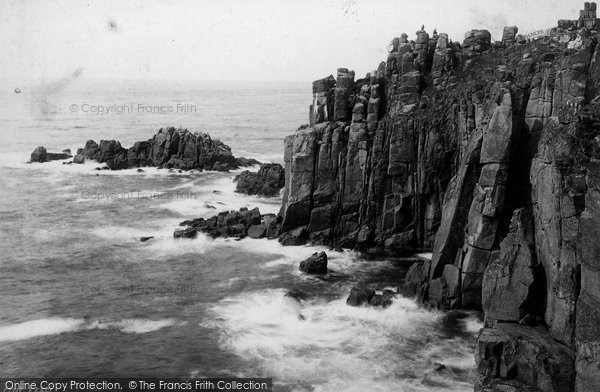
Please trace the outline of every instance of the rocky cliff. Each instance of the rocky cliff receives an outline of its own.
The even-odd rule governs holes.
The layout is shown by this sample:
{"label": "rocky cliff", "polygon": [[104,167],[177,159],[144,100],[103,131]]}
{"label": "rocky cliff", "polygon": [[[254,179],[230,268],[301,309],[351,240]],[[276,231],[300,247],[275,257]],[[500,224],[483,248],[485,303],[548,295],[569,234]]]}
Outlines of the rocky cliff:
{"label": "rocky cliff", "polygon": [[432,260],[415,264],[408,273],[403,292],[439,309],[464,308],[483,310],[485,321],[476,352],[479,377],[476,391],[600,391],[600,147],[600,20],[596,18],[596,3],[586,3],[577,20],[561,20],[547,35],[531,40],[519,35],[517,27],[505,27],[501,41],[493,42],[487,30],[470,30],[461,44],[435,32],[430,36],[422,27],[411,42],[405,33],[391,42],[387,61],[360,80],[349,69],[338,69],[337,74],[314,82],[309,124],[285,139],[285,193],[280,215],[282,238],[295,237],[368,252],[395,254],[431,248]]}

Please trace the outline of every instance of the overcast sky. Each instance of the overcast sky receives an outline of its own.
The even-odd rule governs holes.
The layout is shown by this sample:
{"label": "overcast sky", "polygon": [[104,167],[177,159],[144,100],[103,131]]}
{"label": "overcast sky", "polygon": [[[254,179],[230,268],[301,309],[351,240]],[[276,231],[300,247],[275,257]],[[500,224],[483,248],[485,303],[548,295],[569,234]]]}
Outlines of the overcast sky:
{"label": "overcast sky", "polygon": [[2,0],[0,7],[0,75],[14,80],[46,80],[65,77],[82,68],[81,78],[196,80],[270,80],[309,81],[334,73],[337,67],[352,68],[360,76],[377,67],[378,63],[386,59],[386,46],[392,38],[406,31],[410,40],[423,23],[430,34],[434,27],[449,34],[451,40],[463,42],[464,32],[472,28],[490,29],[494,38],[500,39],[503,25],[517,25],[522,33],[555,26],[558,19],[576,19],[584,2],[577,0],[457,0],[453,1],[409,0],[214,0],[182,1],[152,0],[134,1]]}

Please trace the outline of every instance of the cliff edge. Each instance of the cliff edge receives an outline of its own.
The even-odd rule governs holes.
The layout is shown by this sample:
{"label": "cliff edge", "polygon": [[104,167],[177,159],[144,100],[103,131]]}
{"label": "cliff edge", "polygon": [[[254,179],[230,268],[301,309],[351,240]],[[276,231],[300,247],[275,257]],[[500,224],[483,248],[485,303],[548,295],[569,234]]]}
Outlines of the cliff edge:
{"label": "cliff edge", "polygon": [[461,44],[451,41],[446,34],[428,34],[423,27],[410,42],[406,33],[390,42],[388,59],[366,77],[355,80],[355,73],[341,67],[336,74],[314,82],[308,124],[285,139],[285,191],[280,215],[281,239],[287,241],[292,237],[365,252],[397,255],[422,249],[432,249],[432,260],[414,264],[406,277],[404,294],[416,296],[423,304],[443,309],[462,308],[483,310],[486,320],[477,346],[478,391],[600,391],[600,169],[600,19],[596,18],[596,3],[586,3],[577,20],[559,20],[558,25],[535,39],[519,35],[517,27],[505,27],[502,40],[493,42],[487,30],[470,30]]}

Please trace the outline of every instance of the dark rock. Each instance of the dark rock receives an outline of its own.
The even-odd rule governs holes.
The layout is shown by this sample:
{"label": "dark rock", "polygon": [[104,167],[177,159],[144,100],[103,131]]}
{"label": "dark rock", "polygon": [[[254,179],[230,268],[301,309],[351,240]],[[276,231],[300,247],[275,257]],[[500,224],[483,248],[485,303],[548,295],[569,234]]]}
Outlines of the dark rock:
{"label": "dark rock", "polygon": [[254,238],[257,239],[266,237],[267,230],[267,226],[265,225],[253,225],[248,228],[248,232],[247,233],[250,238]]}
{"label": "dark rock", "polygon": [[300,263],[299,268],[302,271],[309,274],[323,274],[327,273],[327,256],[325,252],[315,252],[312,256],[305,260]]}
{"label": "dark rock", "polygon": [[389,290],[383,290],[382,294],[377,294],[373,295],[371,299],[368,301],[369,305],[374,306],[379,306],[385,308],[389,307],[392,304],[395,297],[395,293],[393,291]]}
{"label": "dark rock", "polygon": [[284,187],[285,183],[285,173],[283,168],[281,165],[274,163],[262,164],[258,172],[244,171],[235,177],[234,181],[237,182],[236,189],[237,192],[248,194],[250,195],[273,196],[278,194],[280,189]]}
{"label": "dark rock", "polygon": [[303,245],[307,243],[308,239],[306,228],[301,227],[285,233],[279,236],[279,242],[284,246],[298,246]]}
{"label": "dark rock", "polygon": [[242,157],[236,158],[236,160],[239,167],[246,167],[250,166],[261,165],[261,164],[262,163],[255,159],[248,158]]}
{"label": "dark rock", "polygon": [[177,230],[173,233],[174,238],[196,238],[197,234],[197,230],[196,229],[192,227],[188,227],[188,228],[181,230]]}
{"label": "dark rock", "polygon": [[347,299],[346,304],[350,306],[360,306],[364,304],[368,304],[375,294],[375,290],[366,287],[360,286],[354,286],[351,290],[349,297]]}
{"label": "dark rock", "polygon": [[285,297],[289,297],[294,299],[300,302],[300,301],[304,301],[308,299],[309,295],[305,292],[301,290],[296,288],[289,291],[285,294]]}
{"label": "dark rock", "polygon": [[42,146],[35,148],[31,155],[29,163],[35,163],[33,162],[41,163],[56,160],[62,160],[67,159],[73,157],[69,154],[65,153],[48,153],[45,147]]}
{"label": "dark rock", "polygon": [[142,236],[144,237],[140,237],[140,241],[142,242],[145,242],[155,237],[153,236]]}
{"label": "dark rock", "polygon": [[[226,238],[229,237],[240,239],[250,235],[254,238],[263,238],[266,234],[267,226],[263,224],[259,209],[255,208],[250,210],[243,206],[239,211],[228,211],[222,212],[208,219],[200,218],[181,222],[179,226],[187,226],[187,229],[175,231],[174,236],[178,238],[180,237],[193,238],[196,232],[202,232],[213,238],[222,237]],[[191,237],[188,236],[188,229]]]}
{"label": "dark rock", "polygon": [[536,292],[534,284],[537,273],[533,233],[533,223],[531,211],[527,209],[517,209],[513,214],[510,231],[501,244],[501,248],[498,259],[492,261],[485,271],[483,282],[483,293],[482,304],[487,318],[495,320],[518,322],[524,317],[527,312],[540,312],[539,303],[536,310],[535,304],[527,303],[529,298],[538,298],[543,297],[543,292]]}
{"label": "dark rock", "polygon": [[496,328],[486,328],[481,331],[476,352],[477,370],[480,376],[479,385],[489,385],[489,381],[498,378],[517,381],[530,388],[537,388],[541,391],[555,392],[572,391],[575,376],[574,367],[575,354],[573,350],[555,341],[548,332],[542,329],[520,326],[515,324],[499,323]]}
{"label": "dark rock", "polygon": [[73,158],[73,163],[78,164],[83,164],[85,161],[85,159],[83,155],[75,155]]}
{"label": "dark rock", "polygon": [[117,170],[145,166],[153,166],[167,169],[184,170],[205,170],[226,171],[239,168],[241,163],[248,164],[254,164],[255,160],[243,159],[237,160],[231,153],[230,147],[217,140],[212,140],[208,134],[191,132],[186,129],[176,129],[172,127],[162,128],[150,140],[137,142],[129,149],[123,148],[119,142],[114,140],[101,140],[99,144],[89,139],[85,146],[80,152],[85,158],[95,160],[101,163],[105,163],[112,170]]}
{"label": "dark rock", "polygon": [[144,172],[144,170],[139,168],[138,167],[137,172],[141,172],[139,173]]}

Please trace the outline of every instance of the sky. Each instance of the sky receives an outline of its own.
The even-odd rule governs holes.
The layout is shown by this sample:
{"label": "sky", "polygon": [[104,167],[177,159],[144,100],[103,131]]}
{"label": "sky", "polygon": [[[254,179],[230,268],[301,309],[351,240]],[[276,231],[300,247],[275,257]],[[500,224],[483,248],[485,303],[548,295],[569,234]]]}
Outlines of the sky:
{"label": "sky", "polygon": [[392,38],[406,32],[411,40],[423,23],[430,34],[433,29],[448,33],[451,40],[462,42],[466,30],[484,28],[491,31],[493,38],[501,39],[502,28],[507,25],[517,25],[520,33],[555,27],[558,19],[577,19],[583,0],[443,0],[186,0],[178,1],[156,0],[107,0],[99,1],[63,0],[1,0],[0,5],[0,76],[16,81],[23,80],[41,81],[69,77],[75,73],[86,79],[303,81],[311,81],[334,73],[338,67],[354,69],[359,77],[372,70],[387,57],[386,48]]}

